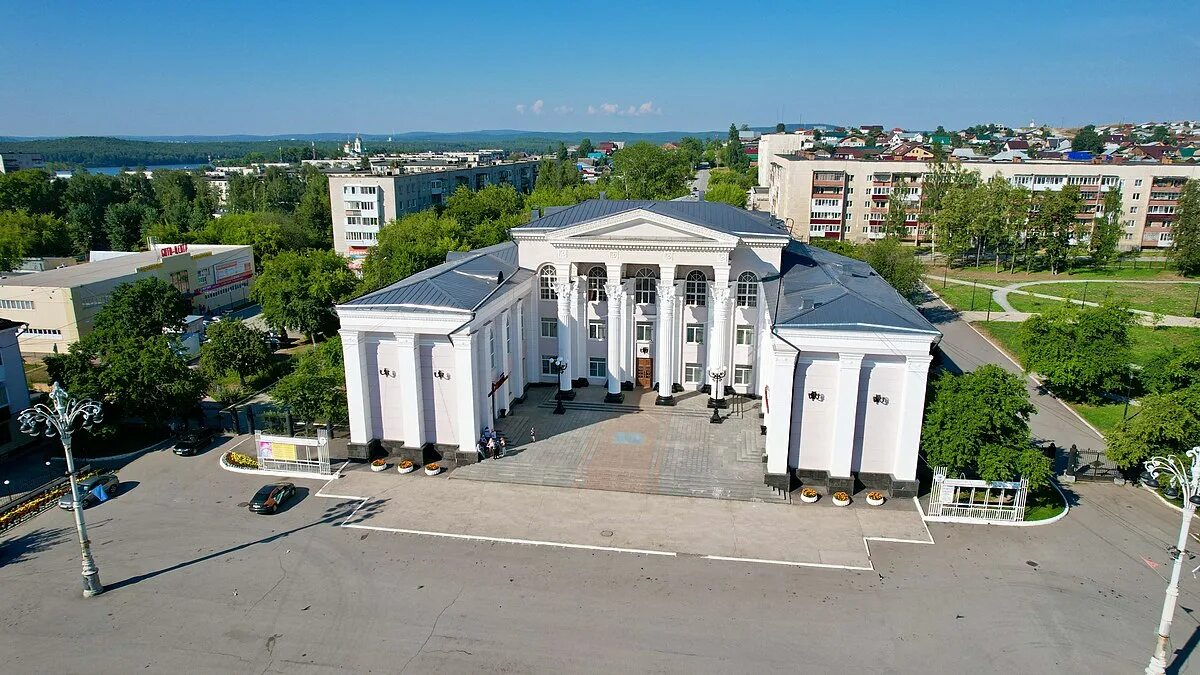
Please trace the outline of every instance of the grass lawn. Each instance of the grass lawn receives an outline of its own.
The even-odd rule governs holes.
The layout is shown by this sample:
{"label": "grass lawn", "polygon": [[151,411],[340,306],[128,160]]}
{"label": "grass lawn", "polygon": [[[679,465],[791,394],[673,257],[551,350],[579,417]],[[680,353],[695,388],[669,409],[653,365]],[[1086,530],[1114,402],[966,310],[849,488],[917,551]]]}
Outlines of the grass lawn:
{"label": "grass lawn", "polygon": [[[1032,292],[1097,302],[1103,301],[1106,297],[1135,309],[1175,316],[1192,316],[1196,303],[1200,284],[1122,284],[1118,283],[1086,284],[1047,284],[1028,287],[1022,289]],[[1020,297],[1014,294],[1009,299]]]}
{"label": "grass lawn", "polygon": [[[987,311],[989,304],[993,313],[1002,311],[1001,307],[991,299],[991,289],[975,288],[969,285],[949,284],[943,289],[937,279],[925,279],[926,283],[930,284],[931,288],[950,306],[960,311],[971,311],[972,307],[979,311]],[[972,304],[972,293],[974,289],[974,298]]]}
{"label": "grass lawn", "polygon": [[34,362],[24,361],[24,368],[27,381],[31,388],[36,384],[50,385],[47,369],[44,362],[40,359]]}
{"label": "grass lawn", "polygon": [[[1200,341],[1200,328],[1180,327],[1164,327],[1156,329],[1148,326],[1133,326],[1128,330],[1131,341],[1131,361],[1143,366],[1147,365],[1161,352],[1171,347],[1182,347]],[[1015,357],[1018,331],[1021,324],[1014,322],[978,322],[973,324],[1000,344]]]}
{"label": "grass lawn", "polygon": [[1156,262],[1152,263],[1144,262],[1137,267],[1112,267],[1103,269],[1083,268],[1054,275],[1047,271],[1027,272],[1019,270],[1013,274],[1006,271],[996,272],[993,266],[984,265],[978,268],[971,266],[953,267],[948,270],[943,266],[926,266],[924,274],[940,279],[944,275],[953,278],[1002,286],[1025,281],[1051,281],[1065,279],[1157,280],[1166,281],[1182,279],[1173,269],[1165,268],[1162,263]]}
{"label": "grass lawn", "polygon": [[[278,351],[272,355],[271,364],[263,371],[247,378],[245,387],[241,387],[239,377],[232,373],[226,373],[210,382],[209,394],[215,398],[221,396],[223,390],[231,392],[234,400],[239,400],[244,396],[272,385],[284,376],[292,372],[300,355],[314,348],[312,344],[305,342],[301,342],[292,347]],[[233,401],[217,401],[226,405]]]}
{"label": "grass lawn", "polygon": [[[1057,300],[1041,298],[1014,292],[1008,295],[1008,301],[1017,312],[1039,313],[1061,305],[1064,300]],[[1029,287],[1030,291],[1042,292],[1040,286]]]}
{"label": "grass lawn", "polygon": [[[1081,416],[1107,436],[1110,433],[1114,431],[1123,419],[1126,406],[1122,403],[1110,403],[1097,405],[1082,403],[1072,403],[1071,405]],[[1134,406],[1130,406],[1130,415],[1134,414],[1138,409]]]}
{"label": "grass lawn", "polygon": [[1036,521],[1049,519],[1061,513],[1066,506],[1063,498],[1053,486],[1047,486],[1030,493],[1027,497],[1024,521]]}

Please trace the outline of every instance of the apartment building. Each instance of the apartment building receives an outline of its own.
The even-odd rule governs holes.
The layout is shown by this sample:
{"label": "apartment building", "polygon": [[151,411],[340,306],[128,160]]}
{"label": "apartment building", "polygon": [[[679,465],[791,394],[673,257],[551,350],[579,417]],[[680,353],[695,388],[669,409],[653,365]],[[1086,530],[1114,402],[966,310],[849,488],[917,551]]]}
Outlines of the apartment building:
{"label": "apartment building", "polygon": [[[859,242],[885,237],[884,222],[892,192],[901,191],[907,205],[908,233],[905,240],[917,243],[929,241],[932,225],[921,220],[922,179],[929,166],[926,162],[871,159],[814,159],[792,153],[760,158],[760,179],[765,189],[759,191],[754,208],[765,210],[783,221],[799,240],[822,237]],[[1049,160],[995,161],[962,161],[962,167],[979,172],[985,181],[998,173],[1012,183],[1034,191],[1057,190],[1067,185],[1078,185],[1087,206],[1077,217],[1083,223],[1089,223],[1101,212],[1104,193],[1113,190],[1121,191],[1123,235],[1119,245],[1126,250],[1168,248],[1173,243],[1171,230],[1182,185],[1186,180],[1200,178],[1200,165],[1145,163],[1112,164]]]}
{"label": "apartment building", "polygon": [[9,173],[21,170],[32,169],[43,169],[45,166],[43,156],[39,153],[6,152],[0,155],[0,174]]}
{"label": "apartment building", "polygon": [[377,241],[380,227],[402,216],[444,204],[449,195],[461,185],[476,190],[491,185],[509,184],[524,194],[532,190],[536,179],[538,160],[528,160],[413,173],[398,171],[392,175],[378,175],[369,171],[342,172],[329,174],[334,249],[349,258],[351,267],[357,269],[369,250]]}

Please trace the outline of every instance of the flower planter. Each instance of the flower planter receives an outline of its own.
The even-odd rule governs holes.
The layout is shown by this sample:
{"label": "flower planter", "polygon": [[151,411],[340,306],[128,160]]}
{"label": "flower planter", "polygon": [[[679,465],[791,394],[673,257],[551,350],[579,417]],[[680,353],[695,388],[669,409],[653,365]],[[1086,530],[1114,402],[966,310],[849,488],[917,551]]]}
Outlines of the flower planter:
{"label": "flower planter", "polygon": [[847,493],[838,491],[832,495],[832,500],[835,506],[842,507],[849,505],[851,500]]}
{"label": "flower planter", "polygon": [[376,460],[371,463],[370,467],[373,472],[380,472],[384,471],[387,467],[387,463],[382,460]]}
{"label": "flower planter", "polygon": [[814,503],[818,501],[821,496],[814,490],[805,489],[801,491],[800,496],[801,501],[805,503]]}
{"label": "flower planter", "polygon": [[881,493],[877,492],[870,492],[867,496],[867,503],[871,506],[879,506],[883,505],[887,498]]}
{"label": "flower planter", "polygon": [[415,464],[410,461],[406,460],[401,462],[397,466],[397,471],[401,474],[405,474],[413,472],[416,468]]}
{"label": "flower planter", "polygon": [[434,476],[440,473],[442,469],[438,464],[428,464],[424,466],[424,471],[427,476]]}

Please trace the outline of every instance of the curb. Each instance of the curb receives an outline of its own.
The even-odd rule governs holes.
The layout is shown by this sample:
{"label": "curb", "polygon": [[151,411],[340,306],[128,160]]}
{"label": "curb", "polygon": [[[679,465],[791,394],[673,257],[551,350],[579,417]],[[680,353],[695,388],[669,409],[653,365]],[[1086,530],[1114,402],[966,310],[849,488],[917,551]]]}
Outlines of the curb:
{"label": "curb", "polygon": [[[1183,513],[1183,508],[1172,503],[1168,500],[1156,490],[1145,485],[1139,483],[1139,487],[1149,492],[1159,499],[1166,506],[1180,513]],[[1194,514],[1193,518],[1200,517],[1200,509],[1198,512]]]}
{"label": "curb", "polygon": [[328,483],[335,479],[344,477],[340,469],[331,475],[325,475],[295,472],[270,471],[258,469],[249,469],[235,466],[228,464],[225,460],[226,453],[222,453],[219,458],[219,467],[227,471],[249,475],[254,475],[274,477],[287,477],[291,478],[319,480]]}
{"label": "curb", "polygon": [[1051,484],[1059,494],[1064,506],[1064,510],[1055,516],[1043,520],[1011,522],[1001,521],[979,521],[954,517],[932,517],[926,516],[923,509],[917,500],[917,508],[924,522],[951,523],[993,526],[1018,527],[1033,527],[1047,525],[1058,522],[1069,514],[1071,508],[1068,500],[1056,481],[1052,481]]}

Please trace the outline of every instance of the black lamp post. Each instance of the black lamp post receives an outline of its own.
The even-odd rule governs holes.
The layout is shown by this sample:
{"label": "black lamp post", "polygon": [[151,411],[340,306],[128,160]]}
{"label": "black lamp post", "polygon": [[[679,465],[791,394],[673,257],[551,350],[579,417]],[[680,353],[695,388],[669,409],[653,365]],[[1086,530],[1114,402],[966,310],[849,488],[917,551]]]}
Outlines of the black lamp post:
{"label": "black lamp post", "polygon": [[[556,357],[551,363],[551,368],[554,373],[559,376],[566,371],[568,367],[568,363],[564,360],[558,357]],[[556,405],[553,414],[560,415],[566,413],[561,396],[556,395]]]}
{"label": "black lamp post", "polygon": [[[713,392],[722,392],[721,385],[721,381],[727,376],[727,370],[723,367],[708,372],[709,377],[713,380]],[[712,414],[710,418],[710,423],[722,423],[723,419],[719,416],[718,408],[714,406]]]}

